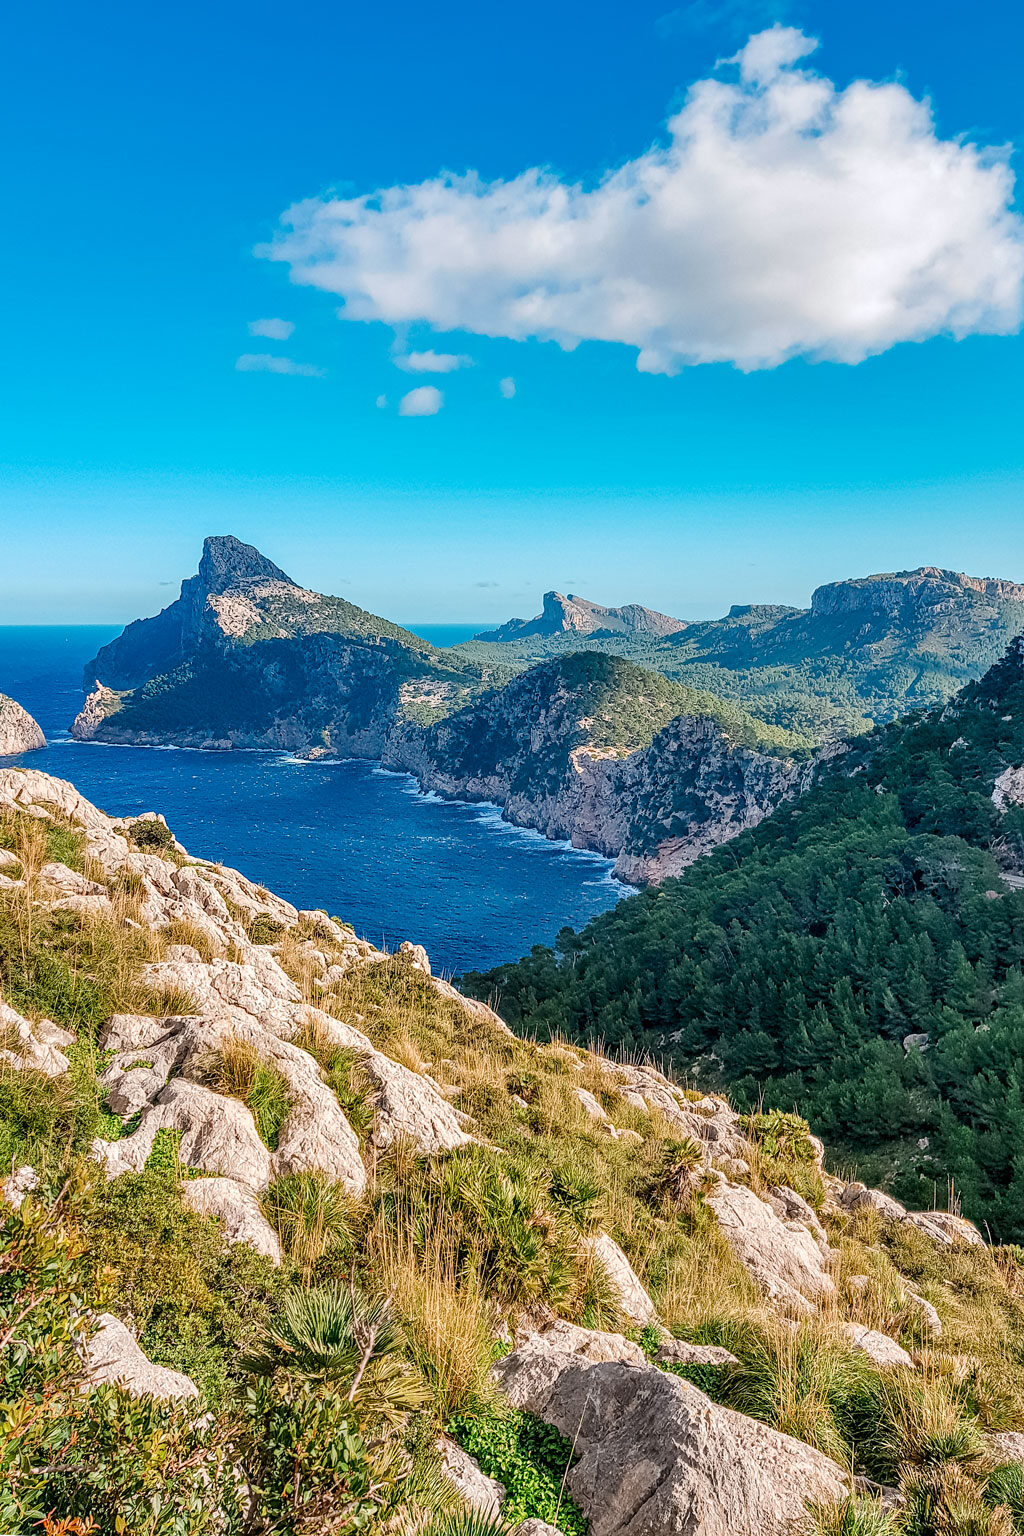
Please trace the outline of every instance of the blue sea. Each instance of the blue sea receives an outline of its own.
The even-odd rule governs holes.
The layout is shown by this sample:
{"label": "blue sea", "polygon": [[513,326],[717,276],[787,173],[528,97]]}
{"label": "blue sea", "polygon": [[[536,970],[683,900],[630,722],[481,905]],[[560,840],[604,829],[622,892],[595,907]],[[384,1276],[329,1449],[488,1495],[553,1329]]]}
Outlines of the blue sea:
{"label": "blue sea", "polygon": [[[191,852],[227,863],[302,907],[322,907],[352,923],[359,935],[392,949],[406,937],[426,946],[437,972],[455,974],[520,956],[536,943],[550,943],[562,925],[581,926],[629,891],[612,877],[609,861],[504,823],[494,807],[447,802],[418,792],[413,780],[364,762],[308,763],[279,752],[205,753],[193,750],[107,746],[70,741],[67,731],[82,702],[81,668],[117,629],[86,627],[0,627],[0,690],[18,700],[38,720],[48,738],[48,749],[1,762],[19,762],[72,781],[82,793],[113,815],[159,810]],[[479,626],[408,626],[433,643],[447,646],[469,638]]]}

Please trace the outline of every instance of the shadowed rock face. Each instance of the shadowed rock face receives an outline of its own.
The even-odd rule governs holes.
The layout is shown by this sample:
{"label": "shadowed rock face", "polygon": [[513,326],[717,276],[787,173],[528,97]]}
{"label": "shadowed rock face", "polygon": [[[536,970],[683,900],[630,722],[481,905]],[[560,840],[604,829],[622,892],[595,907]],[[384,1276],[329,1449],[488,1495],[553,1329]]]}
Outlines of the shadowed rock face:
{"label": "shadowed rock face", "polygon": [[119,636],[102,648],[84,669],[83,686],[89,692],[98,682],[114,690],[133,689],[155,676],[177,667],[201,638],[203,616],[209,598],[245,584],[272,582],[294,587],[290,577],[253,547],[230,535],[208,537],[205,541],[197,575],[183,581],[179,598],[155,616],[131,622]]}
{"label": "shadowed rock face", "polygon": [[0,693],[0,757],[17,754],[42,748],[46,745],[44,734],[36,722],[21,705],[6,695]]}

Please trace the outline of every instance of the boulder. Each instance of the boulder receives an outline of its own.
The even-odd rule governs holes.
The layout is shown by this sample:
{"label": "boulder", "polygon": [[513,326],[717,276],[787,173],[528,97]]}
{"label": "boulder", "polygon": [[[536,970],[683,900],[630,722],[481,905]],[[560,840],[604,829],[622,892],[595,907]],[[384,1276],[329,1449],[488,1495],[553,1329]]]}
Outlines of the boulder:
{"label": "boulder", "polygon": [[52,1078],[68,1072],[70,1061],[61,1048],[74,1044],[75,1035],[46,1019],[30,1022],[5,1003],[0,1000],[0,1039],[7,1042],[0,1050],[0,1059],[18,1070],[37,1070]]}
{"label": "boulder", "polygon": [[671,1338],[662,1341],[657,1350],[655,1357],[657,1362],[670,1364],[719,1366],[735,1364],[739,1364],[738,1358],[726,1349],[718,1346],[694,1344],[681,1339]]}
{"label": "boulder", "polygon": [[577,1087],[572,1090],[573,1094],[583,1109],[587,1116],[598,1122],[606,1122],[608,1118],[603,1108],[593,1093],[583,1088]]}
{"label": "boulder", "polygon": [[527,1376],[513,1355],[502,1361],[504,1386],[513,1388],[513,1402],[551,1424],[574,1443],[578,1459],[568,1474],[567,1486],[589,1520],[591,1536],[789,1536],[806,1515],[807,1501],[836,1502],[848,1495],[849,1480],[845,1470],[819,1452],[752,1419],[716,1405],[690,1384],[653,1366],[615,1361],[592,1363],[568,1353],[548,1360],[548,1371]]}
{"label": "boulder", "polygon": [[827,1257],[809,1230],[801,1222],[783,1222],[772,1207],[744,1186],[731,1184],[719,1175],[719,1184],[705,1199],[737,1259],[770,1298],[783,1310],[797,1316],[808,1316],[815,1310],[815,1304],[832,1296],[836,1289],[827,1269]]}
{"label": "boulder", "polygon": [[648,1364],[640,1346],[620,1335],[587,1329],[559,1320],[538,1332],[532,1334],[513,1352],[496,1362],[491,1374],[513,1407],[530,1409],[530,1404],[541,1399],[569,1363],[593,1364],[605,1362],[616,1362],[640,1367]]}
{"label": "boulder", "polygon": [[867,1356],[875,1364],[882,1368],[915,1368],[915,1363],[910,1354],[888,1335],[853,1323],[844,1323],[840,1325],[853,1350]]}
{"label": "boulder", "polygon": [[83,1379],[86,1386],[96,1386],[107,1383],[121,1386],[133,1397],[148,1396],[169,1399],[188,1399],[198,1397],[198,1388],[187,1375],[157,1365],[150,1361],[126,1326],[110,1313],[98,1316],[99,1329],[85,1344],[83,1354]]}
{"label": "boulder", "polygon": [[484,1474],[476,1461],[453,1440],[446,1436],[441,1436],[438,1442],[445,1474],[456,1489],[466,1505],[485,1515],[497,1518],[506,1493],[504,1486]]}
{"label": "boulder", "polygon": [[1016,1431],[1002,1431],[990,1433],[986,1438],[989,1450],[993,1458],[1000,1463],[1007,1463],[1011,1462],[1024,1463],[1024,1433]]}
{"label": "boulder", "polygon": [[181,1132],[179,1155],[183,1165],[226,1176],[253,1190],[265,1189],[272,1179],[272,1157],[257,1133],[251,1112],[240,1102],[182,1078],[175,1078],[162,1089],[154,1103],[143,1110],[138,1128],[131,1135],[116,1142],[93,1140],[92,1152],[111,1179],[126,1171],[141,1172],[152,1149],[158,1129],[175,1129]]}
{"label": "boulder", "polygon": [[220,1220],[227,1245],[244,1242],[279,1266],[283,1257],[277,1235],[263,1214],[259,1201],[251,1190],[225,1176],[182,1180],[180,1186],[183,1203],[196,1213]]}
{"label": "boulder", "polygon": [[843,1209],[850,1211],[865,1207],[876,1210],[885,1222],[894,1224],[909,1223],[941,1246],[950,1247],[959,1244],[985,1246],[984,1240],[973,1223],[953,1213],[940,1211],[910,1212],[898,1201],[883,1192],[866,1188],[863,1184],[855,1182],[842,1187],[839,1193],[839,1200]]}
{"label": "boulder", "polygon": [[29,1165],[22,1165],[15,1168],[10,1175],[0,1181],[0,1200],[14,1209],[20,1209],[25,1197],[37,1188],[40,1182],[37,1171]]}
{"label": "boulder", "polygon": [[935,1340],[941,1338],[943,1330],[942,1322],[938,1312],[932,1303],[915,1292],[910,1291],[906,1294],[908,1303],[916,1314],[920,1327]]}
{"label": "boulder", "polygon": [[20,704],[5,694],[0,694],[0,756],[11,756],[43,748],[47,745],[44,735],[37,723]]}
{"label": "boulder", "polygon": [[601,1232],[583,1239],[582,1247],[599,1262],[606,1274],[621,1312],[629,1321],[643,1326],[656,1320],[657,1314],[653,1303],[622,1249],[608,1234]]}

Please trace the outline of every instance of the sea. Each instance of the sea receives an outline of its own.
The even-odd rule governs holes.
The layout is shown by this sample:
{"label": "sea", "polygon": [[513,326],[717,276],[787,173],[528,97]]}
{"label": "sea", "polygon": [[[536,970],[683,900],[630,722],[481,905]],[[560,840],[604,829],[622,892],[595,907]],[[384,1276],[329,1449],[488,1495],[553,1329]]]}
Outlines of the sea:
{"label": "sea", "polygon": [[[419,791],[413,779],[362,761],[306,762],[279,751],[214,752],[77,743],[70,739],[69,726],[81,705],[83,665],[119,630],[108,627],[0,627],[0,691],[19,701],[38,721],[48,739],[47,749],[0,761],[34,767],[71,781],[81,793],[114,816],[159,810],[191,853],[231,865],[301,907],[321,907],[351,923],[362,938],[392,950],[406,938],[426,946],[436,972],[450,976],[517,958],[537,943],[549,944],[564,925],[578,928],[629,893],[629,888],[613,878],[609,860],[504,822],[495,806],[446,801]],[[469,639],[479,626],[409,625],[413,631],[439,647]]]}

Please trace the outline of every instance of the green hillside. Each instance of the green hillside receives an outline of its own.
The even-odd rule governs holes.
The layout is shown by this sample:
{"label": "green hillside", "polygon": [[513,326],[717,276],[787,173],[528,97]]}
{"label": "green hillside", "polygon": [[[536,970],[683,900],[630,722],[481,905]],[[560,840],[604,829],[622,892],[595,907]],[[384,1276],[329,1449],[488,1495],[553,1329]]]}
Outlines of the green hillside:
{"label": "green hillside", "polygon": [[994,779],[1008,765],[1024,762],[1024,664],[1017,646],[978,683],[968,686],[950,708],[879,729],[851,750],[817,789],[693,867],[684,877],[627,900],[577,934],[565,929],[553,950],[538,946],[522,961],[464,979],[474,995],[496,998],[504,1016],[524,1031],[604,1041],[609,1047],[653,1049],[684,1064],[698,1087],[726,1085],[747,1106],[799,1107],[843,1157],[905,1198],[920,1201],[951,1180],[966,1212],[1005,1240],[1024,1241],[1024,893],[1004,883],[1001,865],[1024,852],[1024,812],[999,813],[991,798]]}

